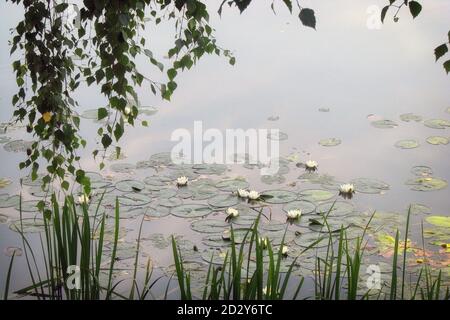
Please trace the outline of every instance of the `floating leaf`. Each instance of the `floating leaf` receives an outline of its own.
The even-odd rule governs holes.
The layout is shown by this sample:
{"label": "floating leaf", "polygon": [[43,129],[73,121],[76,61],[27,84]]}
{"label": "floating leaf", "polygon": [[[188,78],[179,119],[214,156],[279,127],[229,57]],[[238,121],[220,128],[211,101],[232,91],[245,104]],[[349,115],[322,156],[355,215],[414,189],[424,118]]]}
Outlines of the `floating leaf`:
{"label": "floating leaf", "polygon": [[139,192],[145,189],[145,185],[143,182],[136,180],[124,180],[117,182],[115,185],[116,189],[123,192]]}
{"label": "floating leaf", "polygon": [[262,175],[261,177],[261,181],[262,183],[270,185],[275,184],[281,184],[285,182],[286,181],[286,177],[282,175],[276,174],[274,175]]}
{"label": "floating leaf", "polygon": [[268,190],[270,191],[265,191],[261,193],[261,196],[268,196],[268,198],[264,200],[267,203],[275,204],[279,204],[291,202],[297,199],[298,195],[295,193],[291,191],[283,190]]}
{"label": "floating leaf", "polygon": [[341,201],[330,201],[321,204],[317,206],[316,211],[319,214],[328,215],[326,216],[330,218],[335,217],[340,217],[348,215],[354,212],[355,208],[354,209],[354,205],[349,202]]}
{"label": "floating leaf", "polygon": [[285,133],[280,131],[276,131],[278,132],[270,132],[267,134],[267,138],[270,140],[283,141],[288,139],[288,134]]}
{"label": "floating leaf", "polygon": [[430,216],[426,218],[426,221],[431,224],[439,227],[450,228],[450,217],[446,216]]}
{"label": "floating leaf", "polygon": [[399,125],[395,122],[391,120],[383,119],[379,120],[376,120],[371,122],[371,125],[377,128],[385,129],[394,128],[398,126]]}
{"label": "floating leaf", "polygon": [[416,115],[412,113],[408,113],[400,115],[400,119],[403,121],[408,122],[412,121],[419,122],[423,120],[423,117],[419,115]]}
{"label": "floating leaf", "polygon": [[419,143],[416,140],[412,139],[406,139],[404,140],[400,140],[395,143],[395,145],[397,148],[406,149],[411,149],[419,147]]}
{"label": "floating leaf", "polygon": [[192,222],[191,225],[192,230],[202,233],[219,233],[221,234],[225,229],[229,228],[229,224],[223,220],[211,219],[200,219],[202,220],[197,220]]}
{"label": "floating leaf", "polygon": [[305,200],[313,202],[317,202],[324,201],[328,200],[332,198],[336,195],[336,192],[332,192],[328,190],[318,189],[306,189],[308,190],[304,190],[300,191],[299,196],[303,199],[301,200]]}
{"label": "floating leaf", "polygon": [[414,166],[411,170],[411,172],[413,175],[425,177],[426,176],[431,176],[433,173],[432,169],[430,167],[424,166]]}
{"label": "floating leaf", "polygon": [[424,122],[424,125],[430,128],[437,129],[444,129],[448,127],[450,127],[450,121],[443,119],[429,119]]}
{"label": "floating leaf", "polygon": [[179,206],[183,204],[183,201],[180,199],[173,197],[169,197],[171,198],[158,198],[158,199],[155,204],[157,206],[161,206],[170,208],[173,207]]}
{"label": "floating leaf", "polygon": [[7,142],[7,143],[3,145],[4,150],[8,152],[16,152],[14,153],[21,152],[25,152],[32,147],[32,143],[31,141],[17,140],[12,140],[14,141]]}
{"label": "floating leaf", "polygon": [[238,198],[230,194],[222,194],[218,195],[208,199],[208,203],[209,205],[214,207],[219,208],[231,207],[235,205],[239,202]]}
{"label": "floating leaf", "polygon": [[26,201],[22,201],[20,205],[20,203],[18,203],[15,205],[15,209],[19,211],[20,210],[23,212],[35,212],[39,211],[38,206],[40,200],[30,200]]}
{"label": "floating leaf", "polygon": [[119,201],[121,205],[128,206],[142,206],[147,204],[151,202],[151,198],[147,195],[138,193],[128,193],[124,195],[119,197]]}
{"label": "floating leaf", "polygon": [[329,147],[336,146],[341,144],[341,140],[337,138],[326,138],[328,139],[323,139],[319,141],[319,144],[322,146]]}
{"label": "floating leaf", "polygon": [[10,179],[4,178],[0,178],[0,189],[3,188],[4,188],[9,185],[10,185],[12,181]]}
{"label": "floating leaf", "polygon": [[227,169],[226,165],[218,164],[199,164],[193,166],[194,172],[199,174],[210,175],[220,175],[224,173]]}
{"label": "floating leaf", "polygon": [[127,163],[115,163],[110,166],[111,171],[113,171],[119,173],[132,173],[136,168],[137,167],[133,164]]}
{"label": "floating leaf", "polygon": [[175,216],[182,218],[190,218],[203,217],[211,213],[212,212],[211,208],[205,205],[201,204],[184,204],[182,205],[177,207],[171,208],[170,213]]}
{"label": "floating leaf", "polygon": [[436,145],[446,145],[450,142],[448,138],[440,136],[431,136],[426,139],[426,140],[429,144]]}
{"label": "floating leaf", "polygon": [[10,196],[7,194],[0,194],[0,208],[4,208],[13,207],[19,204],[20,200],[20,196],[16,195]]}
{"label": "floating leaf", "polygon": [[316,241],[317,243],[313,246],[311,247],[316,248],[326,247],[329,241],[329,237],[321,235],[321,234],[314,232],[309,232],[307,233],[302,233],[297,235],[294,240],[294,243],[301,247],[305,248],[309,247],[315,243]]}
{"label": "floating leaf", "polygon": [[236,191],[239,189],[247,189],[249,185],[247,181],[244,180],[246,179],[228,179],[218,182],[215,186],[215,187],[223,191],[227,191],[231,192]]}
{"label": "floating leaf", "polygon": [[430,177],[420,177],[412,179],[411,179],[406,182],[407,185],[410,185],[412,190],[419,191],[431,191],[440,190],[446,188],[448,184],[446,180],[440,178]]}
{"label": "floating leaf", "polygon": [[389,189],[390,188],[388,184],[380,180],[368,178],[359,178],[351,180],[351,182],[354,186],[356,191],[358,192],[372,194],[380,194]]}
{"label": "floating leaf", "polygon": [[425,205],[416,203],[414,203],[409,206],[411,207],[407,209],[410,210],[410,211],[412,215],[423,214],[430,214],[431,212],[431,208]]}
{"label": "floating leaf", "polygon": [[12,231],[16,232],[31,233],[38,233],[44,231],[45,227],[45,224],[43,219],[30,218],[23,218],[23,219],[12,222],[9,227]]}

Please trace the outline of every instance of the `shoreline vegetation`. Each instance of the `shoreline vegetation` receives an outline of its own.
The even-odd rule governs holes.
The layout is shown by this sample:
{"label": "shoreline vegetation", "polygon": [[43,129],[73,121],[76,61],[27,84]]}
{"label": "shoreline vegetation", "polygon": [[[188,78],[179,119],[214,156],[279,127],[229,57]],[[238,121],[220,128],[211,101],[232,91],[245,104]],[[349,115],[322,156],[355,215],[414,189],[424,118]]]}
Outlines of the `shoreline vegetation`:
{"label": "shoreline vegetation", "polygon": [[[139,252],[142,232],[142,218],[136,241],[131,278],[114,281],[113,274],[117,270],[120,215],[119,200],[115,202],[113,236],[109,245],[110,255],[106,260],[104,255],[106,244],[105,238],[106,214],[98,212],[103,196],[96,206],[95,214],[90,216],[86,202],[78,206],[73,196],[66,196],[62,204],[52,195],[49,210],[44,211],[44,232],[40,236],[41,252],[37,252],[31,245],[24,232],[22,222],[16,227],[22,241],[24,254],[31,284],[24,288],[10,292],[11,276],[14,271],[15,255],[13,251],[7,273],[3,297],[6,301],[12,292],[16,298],[47,300],[108,300],[112,299],[143,300],[150,298],[152,289],[156,284],[165,286],[165,293],[162,299],[168,299],[169,288],[173,279],[176,284],[177,297],[186,300],[196,299],[207,300],[248,300],[261,299],[276,300],[287,299],[346,300],[382,299],[397,300],[446,300],[450,298],[449,287],[442,284],[442,273],[434,274],[424,262],[414,280],[407,277],[406,266],[410,210],[407,216],[404,242],[400,237],[400,231],[396,232],[390,280],[377,290],[361,287],[361,278],[364,254],[366,247],[365,235],[372,218],[368,222],[361,235],[353,239],[348,239],[345,228],[332,231],[328,226],[327,217],[331,211],[323,215],[325,232],[319,234],[317,240],[302,250],[285,270],[281,267],[288,249],[283,238],[279,246],[272,245],[269,239],[260,237],[258,226],[261,219],[271,219],[263,213],[263,208],[257,208],[258,217],[238,244],[232,224],[229,237],[230,249],[222,259],[223,263],[213,263],[215,256],[211,256],[200,294],[193,294],[193,279],[189,268],[175,237],[170,238],[174,263],[173,273],[169,276],[154,276],[152,263],[150,257],[145,264],[145,268],[141,268]],[[313,274],[313,296],[303,294],[305,277],[292,274],[294,266],[302,264],[301,255],[322,241],[327,241],[324,256],[316,256]],[[118,292],[117,287],[128,280],[128,293]],[[20,221],[22,221],[22,210],[20,210]]]}

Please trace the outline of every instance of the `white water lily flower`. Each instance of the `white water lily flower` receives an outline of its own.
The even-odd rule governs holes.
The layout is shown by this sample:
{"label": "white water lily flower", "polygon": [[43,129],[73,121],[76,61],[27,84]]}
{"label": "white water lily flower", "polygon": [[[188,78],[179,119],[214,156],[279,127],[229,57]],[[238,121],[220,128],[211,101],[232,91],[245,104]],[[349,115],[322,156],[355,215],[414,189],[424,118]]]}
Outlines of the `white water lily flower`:
{"label": "white water lily flower", "polygon": [[355,192],[354,185],[352,184],[341,184],[339,188],[340,193],[347,194],[351,194]]}
{"label": "white water lily flower", "polygon": [[124,110],[125,115],[129,115],[130,114],[132,110],[131,107],[127,106],[126,106]]}
{"label": "white water lily flower", "polygon": [[242,198],[248,198],[249,196],[249,192],[247,190],[243,189],[238,189],[237,192],[238,196]]}
{"label": "white water lily flower", "polygon": [[188,178],[185,176],[181,176],[176,179],[176,184],[179,186],[186,186],[188,182]]}
{"label": "white water lily flower", "polygon": [[300,218],[300,217],[302,213],[303,212],[299,209],[291,209],[293,210],[288,210],[287,215],[288,219],[292,219],[292,220]]}
{"label": "white water lily flower", "polygon": [[236,209],[230,207],[230,208],[227,209],[226,212],[227,213],[229,218],[234,218],[238,216],[239,216],[239,211]]}
{"label": "white water lily flower", "polygon": [[78,203],[81,204],[88,204],[90,200],[90,196],[86,195],[87,194],[83,194],[78,197]]}
{"label": "white water lily flower", "polygon": [[306,169],[314,170],[317,169],[318,165],[318,163],[317,162],[312,160],[307,160],[309,161],[306,161],[305,165]]}
{"label": "white water lily flower", "polygon": [[285,256],[288,254],[289,250],[290,249],[286,246],[284,244],[281,251],[282,255],[286,255]]}
{"label": "white water lily flower", "polygon": [[251,200],[257,200],[260,196],[260,194],[256,191],[253,190],[248,193],[248,198]]}

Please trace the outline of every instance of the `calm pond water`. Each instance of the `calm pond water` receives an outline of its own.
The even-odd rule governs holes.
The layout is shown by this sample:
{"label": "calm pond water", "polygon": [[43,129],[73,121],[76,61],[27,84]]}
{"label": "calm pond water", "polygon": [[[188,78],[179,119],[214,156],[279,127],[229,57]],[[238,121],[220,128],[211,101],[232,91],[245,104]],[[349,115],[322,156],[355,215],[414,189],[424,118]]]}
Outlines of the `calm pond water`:
{"label": "calm pond water", "polygon": [[[168,239],[171,234],[179,235],[194,270],[205,268],[200,264],[211,250],[225,252],[227,244],[219,238],[225,227],[218,222],[214,233],[206,233],[201,224],[191,226],[199,217],[180,218],[184,213],[182,204],[197,203],[213,208],[215,212],[201,211],[215,221],[224,221],[224,208],[236,205],[237,198],[216,197],[231,193],[220,181],[238,178],[247,181],[235,183],[260,191],[285,190],[284,196],[296,196],[273,206],[273,220],[285,223],[285,212],[281,209],[295,200],[302,202],[305,214],[297,225],[289,225],[292,257],[305,242],[296,238],[294,231],[301,231],[306,235],[318,233],[308,226],[308,210],[312,216],[335,200],[340,201],[335,222],[351,225],[351,234],[356,234],[368,215],[375,210],[381,212],[375,223],[382,231],[371,233],[370,261],[380,262],[381,272],[388,272],[391,255],[388,239],[379,235],[393,236],[397,226],[403,231],[407,208],[415,203],[410,237],[414,246],[421,247],[420,222],[427,231],[440,231],[439,237],[426,238],[426,246],[431,252],[434,265],[444,268],[447,281],[450,276],[449,252],[441,249],[439,243],[450,243],[450,230],[431,224],[424,220],[431,216],[450,216],[450,193],[446,183],[450,178],[450,144],[432,144],[426,139],[437,136],[450,140],[450,89],[450,80],[441,65],[434,62],[433,49],[445,40],[450,16],[450,2],[443,0],[427,1],[423,12],[415,22],[405,13],[398,24],[389,22],[379,30],[368,30],[366,10],[374,1],[346,1],[337,3],[317,2],[311,4],[318,16],[318,31],[302,28],[297,18],[289,16],[282,7],[275,16],[264,1],[256,1],[241,17],[236,10],[225,10],[221,19],[212,13],[219,43],[235,52],[238,61],[233,68],[220,57],[205,57],[194,69],[179,76],[178,88],[170,104],[155,98],[148,87],[138,89],[142,105],[157,107],[157,114],[147,116],[150,127],[128,127],[121,144],[126,159],[109,162],[96,180],[108,185],[108,194],[124,196],[133,190],[123,180],[140,181],[145,190],[122,201],[127,212],[121,222],[123,229],[123,266],[130,266],[134,259],[128,259],[143,212],[134,208],[139,200],[144,208],[150,207],[143,231],[143,256],[150,256],[161,271],[170,273],[172,260]],[[185,190],[177,190],[173,182],[179,172],[162,157],[151,156],[172,150],[171,133],[178,128],[192,129],[195,120],[202,120],[204,128],[216,128],[223,131],[228,128],[276,128],[287,134],[287,139],[280,142],[280,154],[284,159],[283,174],[275,179],[261,178],[259,170],[236,166],[205,168],[184,168],[184,172],[198,180]],[[0,3],[3,27],[0,33],[0,121],[8,121],[11,113],[10,99],[16,89],[7,42],[10,28],[19,20],[21,11],[11,4]],[[1,136],[0,160],[0,178],[10,179],[12,183],[0,189],[1,194],[14,195],[20,193],[19,178],[28,174],[17,169],[18,162],[26,155],[21,152],[7,152],[8,140],[29,139],[20,128]],[[9,225],[18,219],[18,211],[11,207],[1,209],[0,248],[23,247],[18,234],[10,230]],[[86,118],[82,123],[82,135],[92,138],[82,156],[84,169],[97,172],[98,165],[91,157],[98,123]],[[76,95],[80,106],[79,113],[104,105],[105,101],[95,88],[82,87]],[[157,33],[149,34],[155,54],[163,56],[173,38],[172,25],[162,25]],[[29,284],[24,256],[17,258],[13,275],[13,286],[16,290]],[[357,192],[352,199],[346,201],[337,195],[337,182],[355,182]],[[305,175],[305,169],[295,165],[311,158],[319,163],[317,174]],[[279,237],[280,224],[265,222],[263,229],[276,242]],[[9,256],[0,254],[0,288],[4,285]],[[235,223],[245,227],[252,218],[252,210],[242,208],[243,215]],[[157,80],[161,76],[142,59],[140,68]],[[37,190],[26,185],[22,191],[26,199],[35,200],[40,198],[29,194]],[[318,142],[331,138],[339,139],[341,143],[335,146],[323,146]],[[407,261],[413,271],[417,266],[417,257],[413,251]],[[298,274],[311,276],[306,263],[297,269]],[[38,234],[34,233],[29,235],[38,246]],[[438,185],[438,190],[418,191]],[[199,247],[199,252],[192,252],[193,243]],[[125,205],[134,202],[132,211]],[[157,177],[168,177],[162,183]]]}

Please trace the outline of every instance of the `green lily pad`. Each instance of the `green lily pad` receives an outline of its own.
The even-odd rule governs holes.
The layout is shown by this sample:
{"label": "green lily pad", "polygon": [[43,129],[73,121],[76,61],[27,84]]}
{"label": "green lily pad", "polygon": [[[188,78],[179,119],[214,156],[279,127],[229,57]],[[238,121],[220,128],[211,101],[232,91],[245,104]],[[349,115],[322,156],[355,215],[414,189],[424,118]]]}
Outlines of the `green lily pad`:
{"label": "green lily pad", "polygon": [[137,167],[133,164],[127,163],[115,163],[111,165],[110,166],[111,171],[118,173],[132,173],[136,168]]}
{"label": "green lily pad", "polygon": [[219,233],[221,234],[225,229],[229,228],[229,224],[226,222],[222,220],[212,219],[200,219],[202,220],[197,220],[192,222],[191,225],[192,230],[202,233]]}
{"label": "green lily pad", "polygon": [[450,127],[450,121],[449,121],[445,119],[429,119],[424,122],[424,125],[430,128],[437,129],[444,129],[448,127]]}
{"label": "green lily pad", "polygon": [[136,180],[124,180],[117,182],[115,185],[116,189],[123,192],[139,192],[145,189],[145,185],[143,182]]}
{"label": "green lily pad", "polygon": [[171,242],[170,237],[166,238],[163,234],[159,233],[154,233],[149,235],[143,240],[148,240],[151,242],[152,246],[161,250],[166,248],[170,246],[171,244]]}
{"label": "green lily pad", "polygon": [[395,143],[395,147],[402,149],[411,149],[419,147],[419,143],[415,140],[413,139],[407,139],[403,140],[400,140]]}
{"label": "green lily pad", "polygon": [[323,214],[328,215],[328,218],[346,216],[354,212],[355,208],[353,204],[349,202],[341,201],[330,201],[321,204],[317,206],[316,211],[319,214]]}
{"label": "green lily pad", "polygon": [[283,132],[280,131],[276,132],[270,132],[267,134],[267,138],[270,140],[283,141],[288,139],[288,134],[287,134]]}
{"label": "green lily pad", "polygon": [[3,208],[14,207],[18,205],[20,201],[20,196],[16,195],[10,196],[7,194],[0,194],[0,208]]}
{"label": "green lily pad", "polygon": [[440,136],[431,136],[426,139],[426,140],[429,144],[436,145],[445,145],[449,144],[450,140],[448,138]]}
{"label": "green lily pad", "polygon": [[8,152],[16,152],[14,153],[21,152],[25,152],[29,149],[31,148],[33,142],[29,141],[19,140],[12,140],[14,141],[7,142],[7,143],[3,145],[4,150]]}
{"label": "green lily pad", "polygon": [[446,188],[448,185],[447,181],[443,179],[439,178],[431,177],[416,177],[418,178],[414,178],[407,181],[406,184],[411,186],[411,190],[420,191],[431,191],[440,190]]}
{"label": "green lily pad", "polygon": [[269,231],[276,231],[285,230],[287,225],[286,222],[284,222],[273,220],[269,220],[269,221],[262,223],[259,224],[259,228],[262,230]]}
{"label": "green lily pad", "polygon": [[285,182],[286,181],[286,177],[282,175],[276,174],[274,175],[262,175],[261,178],[261,182],[268,185],[277,184],[281,184]]}
{"label": "green lily pad", "polygon": [[302,211],[302,215],[305,214],[309,214],[314,212],[316,208],[315,204],[309,201],[301,200],[297,200],[299,201],[294,201],[287,204],[283,206],[283,211],[287,212],[291,210],[296,210],[300,209]]}
{"label": "green lily pad", "polygon": [[12,140],[10,139],[12,138],[4,136],[0,136],[0,144],[4,144]]}
{"label": "green lily pad", "polygon": [[176,207],[170,209],[170,213],[175,216],[182,218],[192,218],[203,217],[211,213],[212,211],[210,207],[202,204],[183,204],[183,205]]}
{"label": "green lily pad", "polygon": [[12,183],[13,182],[9,179],[5,178],[0,178],[0,189],[3,188],[4,188]]}
{"label": "green lily pad", "polygon": [[303,190],[299,192],[299,195],[302,201],[303,200],[314,202],[326,201],[336,196],[336,192],[332,192],[328,190],[318,189],[306,189],[308,190]]}
{"label": "green lily pad", "polygon": [[155,176],[149,176],[144,179],[144,183],[148,185],[162,187],[164,187],[170,184],[170,183],[174,183],[173,179],[169,177],[165,176],[159,176],[153,175]]}
{"label": "green lily pad", "polygon": [[423,120],[423,117],[419,115],[416,115],[412,113],[408,113],[400,115],[400,119],[403,121],[407,122],[416,121],[414,122],[419,122]]}
{"label": "green lily pad", "polygon": [[15,231],[13,232],[33,233],[37,233],[41,232],[45,230],[45,224],[43,219],[27,218],[26,218],[12,222],[9,226],[10,230]]}
{"label": "green lily pad", "polygon": [[450,217],[446,216],[430,216],[426,218],[426,221],[431,224],[439,227],[450,228]]}
{"label": "green lily pad", "polygon": [[169,198],[158,198],[158,199],[155,204],[157,206],[161,206],[170,208],[173,207],[179,206],[183,204],[183,201],[180,199],[175,197],[171,197]]}
{"label": "green lily pad", "polygon": [[295,233],[291,230],[287,230],[283,229],[284,230],[265,231],[262,233],[262,237],[267,237],[272,245],[280,245],[282,242],[284,236],[284,244],[287,244],[293,241],[296,237]]}
{"label": "green lily pad", "polygon": [[177,190],[173,189],[163,189],[156,191],[152,192],[151,196],[158,199],[168,199],[176,196],[177,194]]}
{"label": "green lily pad", "polygon": [[230,253],[228,250],[212,249],[208,249],[210,250],[206,250],[201,254],[202,258],[205,262],[214,264],[219,265],[223,265],[228,252],[228,262],[230,257]]}
{"label": "green lily pad", "polygon": [[376,120],[371,122],[371,125],[377,128],[384,129],[388,129],[397,127],[398,125],[397,123],[391,120],[385,119],[381,119],[383,120]]}
{"label": "green lily pad", "polygon": [[228,192],[236,191],[239,189],[246,189],[249,187],[249,183],[243,179],[229,179],[218,182],[215,186],[215,187],[223,191],[230,191]]}
{"label": "green lily pad", "polygon": [[224,194],[226,195],[220,194],[222,195],[217,195],[208,199],[208,204],[211,206],[219,208],[230,207],[234,206],[234,205],[238,204],[239,200],[236,196],[229,194]]}
{"label": "green lily pad", "polygon": [[38,207],[37,206],[40,201],[41,200],[30,200],[26,201],[22,201],[21,205],[20,203],[19,203],[15,205],[15,209],[17,210],[21,210],[23,212],[35,212],[39,211]]}
{"label": "green lily pad", "polygon": [[431,212],[431,208],[425,205],[417,203],[412,203],[408,209],[411,213],[412,215],[423,214],[430,214]]}
{"label": "green lily pad", "polygon": [[340,145],[342,141],[340,139],[336,138],[326,138],[328,139],[323,139],[319,141],[319,143],[321,146],[330,147]]}
{"label": "green lily pad", "polygon": [[285,190],[268,190],[270,191],[265,191],[261,193],[261,196],[270,196],[264,200],[266,203],[275,204],[281,204],[291,202],[297,199],[298,195],[294,192]]}
{"label": "green lily pad", "polygon": [[194,172],[199,174],[208,175],[220,175],[226,172],[227,168],[226,165],[220,164],[199,164],[193,166]]}
{"label": "green lily pad", "polygon": [[161,153],[153,154],[150,158],[149,160],[152,166],[168,166],[172,164],[173,164],[170,152],[163,152]]}
{"label": "green lily pad", "polygon": [[414,175],[421,177],[431,176],[433,173],[432,169],[430,167],[424,166],[415,166],[411,169],[411,173]]}
{"label": "green lily pad", "polygon": [[138,193],[127,193],[127,194],[120,196],[119,199],[120,204],[126,206],[142,206],[150,203],[151,202],[151,198],[147,195]]}
{"label": "green lily pad", "polygon": [[351,182],[354,186],[356,191],[361,193],[374,194],[380,194],[384,192],[385,191],[389,190],[390,186],[386,183],[380,180],[369,178],[359,178],[351,180]]}
{"label": "green lily pad", "polygon": [[[159,218],[168,216],[170,213],[170,208],[161,206],[142,206],[144,207],[140,207],[132,208],[124,212],[124,218],[131,218],[140,217],[144,215],[148,218]],[[122,210],[121,213],[122,215]]]}
{"label": "green lily pad", "polygon": [[190,190],[190,198],[191,196],[193,200],[205,200],[210,198],[218,194],[218,192],[217,188],[211,185],[207,184],[202,184],[204,185],[196,186],[190,186],[188,190],[189,192]]}
{"label": "green lily pad", "polygon": [[329,241],[329,237],[315,232],[310,232],[306,233],[302,233],[295,236],[294,243],[297,245],[303,248],[305,248],[309,247],[315,243],[316,241],[317,243],[311,248],[318,248],[325,247],[327,246]]}
{"label": "green lily pad", "polygon": [[159,110],[155,107],[149,106],[143,106],[138,108],[138,114],[141,115],[151,116],[157,113],[158,111]]}

